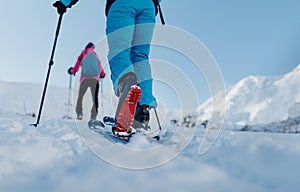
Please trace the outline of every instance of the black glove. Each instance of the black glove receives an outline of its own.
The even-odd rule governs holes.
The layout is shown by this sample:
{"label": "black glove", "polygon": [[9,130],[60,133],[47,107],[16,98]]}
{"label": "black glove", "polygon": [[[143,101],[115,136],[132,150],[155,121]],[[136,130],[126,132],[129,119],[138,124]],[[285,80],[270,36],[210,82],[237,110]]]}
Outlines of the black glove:
{"label": "black glove", "polygon": [[68,74],[76,76],[74,75],[76,74],[74,74],[70,71],[74,68],[72,67],[71,66],[68,70]]}
{"label": "black glove", "polygon": [[61,1],[57,1],[52,5],[57,8],[57,12],[62,15],[63,14],[66,12],[67,8]]}
{"label": "black glove", "polygon": [[72,0],[69,6],[67,7],[70,8],[78,2],[80,0]]}

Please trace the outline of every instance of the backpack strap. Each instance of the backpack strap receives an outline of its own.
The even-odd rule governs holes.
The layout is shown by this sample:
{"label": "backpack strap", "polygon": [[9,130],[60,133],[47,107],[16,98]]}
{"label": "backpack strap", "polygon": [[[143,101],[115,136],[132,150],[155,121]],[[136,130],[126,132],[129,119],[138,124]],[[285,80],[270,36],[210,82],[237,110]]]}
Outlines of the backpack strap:
{"label": "backpack strap", "polygon": [[108,13],[111,6],[116,0],[107,0],[106,3],[105,11],[105,15],[108,16]]}
{"label": "backpack strap", "polygon": [[161,20],[162,25],[165,25],[165,21],[163,15],[160,4],[159,5],[158,0],[152,0],[154,3],[156,11],[156,16],[158,12]]}

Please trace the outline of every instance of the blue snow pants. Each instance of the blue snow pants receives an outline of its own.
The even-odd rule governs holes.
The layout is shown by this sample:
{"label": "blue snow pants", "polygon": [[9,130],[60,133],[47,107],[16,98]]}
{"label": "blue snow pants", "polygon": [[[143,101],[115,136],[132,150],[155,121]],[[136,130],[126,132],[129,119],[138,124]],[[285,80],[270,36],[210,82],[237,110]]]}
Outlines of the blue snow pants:
{"label": "blue snow pants", "polygon": [[141,105],[145,104],[153,107],[157,107],[156,99],[153,95],[153,82],[150,64],[149,63],[150,46],[155,24],[155,8],[152,0],[116,0],[111,6],[107,17],[106,32],[109,49],[108,58],[111,71],[111,77],[115,92],[117,95],[118,85],[118,81],[125,73],[132,72],[136,75],[140,87],[142,91],[142,95],[140,101]]}

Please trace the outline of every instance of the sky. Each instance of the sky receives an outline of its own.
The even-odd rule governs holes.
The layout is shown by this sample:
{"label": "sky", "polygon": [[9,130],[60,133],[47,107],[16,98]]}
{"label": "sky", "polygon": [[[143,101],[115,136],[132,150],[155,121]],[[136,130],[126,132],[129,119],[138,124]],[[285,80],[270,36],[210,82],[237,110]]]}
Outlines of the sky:
{"label": "sky", "polygon": [[[166,22],[169,26],[174,26],[187,32],[195,37],[204,44],[213,56],[221,71],[226,86],[230,87],[242,79],[250,75],[267,76],[275,76],[284,74],[290,71],[300,63],[300,24],[299,15],[300,1],[296,0],[277,1],[267,0],[253,0],[249,1],[231,0],[226,1],[220,0],[194,0],[182,1],[174,0],[170,1],[162,0],[161,4]],[[0,80],[18,82],[32,82],[42,84],[44,83],[56,30],[58,15],[52,6],[53,0],[33,1],[12,1],[3,1],[0,10],[0,24],[1,28],[0,43],[1,68],[0,73]],[[78,56],[88,41],[96,42],[104,38],[105,30],[104,0],[88,0],[81,1],[70,9],[65,14],[60,32],[49,83],[51,85],[68,87],[69,79],[67,69],[74,65]],[[163,52],[158,53],[153,50],[153,57],[170,62]],[[179,69],[191,71],[194,69],[184,69],[184,60],[179,60]],[[203,81],[199,79],[200,84],[196,89],[201,93],[201,87],[207,87]],[[202,100],[206,98],[208,94],[203,94]],[[110,82],[109,78],[105,78],[105,82]],[[194,83],[198,80],[191,78]],[[108,84],[105,89],[110,89]],[[158,18],[158,25],[161,25]]]}

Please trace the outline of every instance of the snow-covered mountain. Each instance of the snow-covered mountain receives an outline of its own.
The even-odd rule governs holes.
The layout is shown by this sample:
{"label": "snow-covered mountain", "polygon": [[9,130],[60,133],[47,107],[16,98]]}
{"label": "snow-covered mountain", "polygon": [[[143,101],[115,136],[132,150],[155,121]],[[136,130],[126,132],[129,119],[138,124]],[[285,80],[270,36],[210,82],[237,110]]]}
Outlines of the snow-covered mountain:
{"label": "snow-covered mountain", "polygon": [[[294,70],[282,76],[270,77],[264,77],[250,76],[240,81],[226,93],[226,115],[225,124],[236,124],[240,125],[268,123],[287,119],[289,117],[291,118],[300,115],[300,64]],[[200,115],[199,119],[202,120],[207,119],[211,111],[211,99],[210,99],[199,107],[198,110]]]}
{"label": "snow-covered mountain", "polygon": [[260,124],[252,125],[238,126],[235,128],[234,129],[241,131],[252,131],[267,132],[286,133],[300,133],[300,116],[296,117],[286,119],[288,120],[278,121],[266,124]]}

